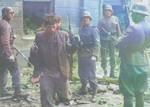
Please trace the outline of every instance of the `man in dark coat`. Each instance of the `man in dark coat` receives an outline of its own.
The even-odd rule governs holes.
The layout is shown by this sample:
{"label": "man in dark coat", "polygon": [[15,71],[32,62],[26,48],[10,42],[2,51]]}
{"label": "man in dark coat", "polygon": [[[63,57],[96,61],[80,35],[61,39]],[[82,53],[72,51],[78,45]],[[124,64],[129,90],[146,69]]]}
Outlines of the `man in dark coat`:
{"label": "man in dark coat", "polygon": [[14,12],[12,8],[10,7],[4,7],[2,10],[2,20],[0,22],[0,87],[1,95],[2,97],[5,92],[5,87],[7,83],[7,69],[8,69],[12,77],[12,86],[13,86],[15,90],[14,95],[17,96],[24,95],[21,93],[20,86],[20,71],[17,60],[14,56],[11,48],[13,47],[14,36],[13,35],[13,31],[10,25],[9,21],[13,19],[14,15]]}
{"label": "man in dark coat", "polygon": [[30,80],[33,82],[38,81],[39,79],[40,83],[41,103],[42,107],[53,107],[53,96],[55,90],[60,96],[65,96],[64,93],[66,94],[67,93],[63,91],[66,91],[66,81],[68,80],[70,72],[70,68],[69,63],[67,58],[68,54],[71,54],[75,52],[77,48],[78,41],[74,42],[71,45],[68,35],[68,33],[64,31],[57,30],[57,23],[56,16],[52,14],[47,14],[44,18],[44,24],[46,29],[45,31],[41,31],[36,33],[35,42],[33,42],[37,45],[34,45],[31,47],[30,60],[33,65],[37,67],[37,70],[34,70],[33,78]]}

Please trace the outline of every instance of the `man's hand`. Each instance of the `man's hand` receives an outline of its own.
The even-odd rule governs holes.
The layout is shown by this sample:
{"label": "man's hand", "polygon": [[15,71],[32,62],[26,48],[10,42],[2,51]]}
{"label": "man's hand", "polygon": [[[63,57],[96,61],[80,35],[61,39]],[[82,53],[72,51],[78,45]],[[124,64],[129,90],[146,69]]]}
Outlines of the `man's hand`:
{"label": "man's hand", "polygon": [[38,47],[35,42],[31,47],[30,49],[32,53],[37,53],[38,49]]}
{"label": "man's hand", "polygon": [[15,62],[15,58],[12,54],[8,59],[9,62]]}
{"label": "man's hand", "polygon": [[79,36],[77,35],[75,36],[73,36],[72,39],[72,45],[77,46],[79,42]]}
{"label": "man's hand", "polygon": [[33,78],[32,76],[31,81],[32,83],[36,83],[40,81],[40,76],[36,78]]}

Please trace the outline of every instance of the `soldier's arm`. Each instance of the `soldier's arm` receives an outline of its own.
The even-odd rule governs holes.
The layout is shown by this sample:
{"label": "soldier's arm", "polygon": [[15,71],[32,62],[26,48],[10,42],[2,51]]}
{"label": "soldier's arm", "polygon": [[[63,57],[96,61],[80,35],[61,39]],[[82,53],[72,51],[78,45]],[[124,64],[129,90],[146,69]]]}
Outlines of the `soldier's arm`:
{"label": "soldier's arm", "polygon": [[92,52],[93,50],[92,55],[97,57],[98,60],[100,48],[100,43],[99,30],[96,28],[94,28],[93,31],[93,43]]}
{"label": "soldier's arm", "polygon": [[125,31],[122,36],[117,39],[116,44],[116,48],[121,49],[125,49],[125,50],[129,48],[130,47],[128,47],[130,43],[131,43],[133,39],[132,38],[135,32],[135,29],[131,26],[129,26]]}
{"label": "soldier's arm", "polygon": [[78,46],[75,46],[72,44],[73,40],[72,43],[69,37],[69,35],[66,31],[65,33],[65,37],[66,43],[66,49],[68,54],[74,54],[75,52],[78,48]]}

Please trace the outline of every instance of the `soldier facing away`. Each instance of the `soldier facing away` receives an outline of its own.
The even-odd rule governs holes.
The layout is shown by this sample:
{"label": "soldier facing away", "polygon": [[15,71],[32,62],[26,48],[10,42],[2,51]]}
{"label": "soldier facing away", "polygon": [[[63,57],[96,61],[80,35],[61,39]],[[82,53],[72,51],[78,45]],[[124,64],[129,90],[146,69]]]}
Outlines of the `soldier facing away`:
{"label": "soldier facing away", "polygon": [[134,23],[135,21],[135,24],[130,25],[125,31],[122,37],[120,37],[117,41],[116,46],[119,50],[119,56],[121,59],[120,71],[119,80],[119,86],[120,90],[124,97],[124,107],[133,107],[133,102],[135,97],[135,101],[136,107],[144,107],[144,97],[143,95],[146,90],[148,87],[147,81],[149,66],[148,56],[145,50],[146,47],[150,47],[150,25],[149,23],[145,21],[145,16],[148,16],[148,7],[145,5],[141,3],[137,3],[133,5],[132,10],[132,12],[131,16]]}
{"label": "soldier facing away", "polygon": [[113,11],[112,6],[110,5],[106,5],[103,10],[104,16],[100,19],[99,19],[97,27],[99,29],[100,33],[101,49],[101,66],[103,69],[104,73],[104,77],[107,77],[107,56],[109,51],[110,61],[110,66],[111,68],[110,73],[110,77],[115,77],[114,73],[115,65],[116,65],[115,62],[115,42],[116,38],[120,36],[121,33],[119,23],[119,19],[116,17],[111,15]]}

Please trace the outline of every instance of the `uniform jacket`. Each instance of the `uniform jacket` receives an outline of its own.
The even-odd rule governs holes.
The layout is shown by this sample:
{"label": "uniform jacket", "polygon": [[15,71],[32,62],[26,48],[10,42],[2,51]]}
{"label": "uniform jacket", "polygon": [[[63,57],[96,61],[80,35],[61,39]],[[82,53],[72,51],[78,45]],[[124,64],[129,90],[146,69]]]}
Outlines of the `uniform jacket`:
{"label": "uniform jacket", "polygon": [[[99,29],[100,33],[101,34],[102,30],[101,32],[102,28],[105,30],[106,30],[106,32],[114,33],[114,35],[110,35],[115,37],[113,38],[119,37],[121,34],[119,22],[119,20],[116,16],[112,16],[109,18],[108,18],[104,16],[105,17],[100,18],[98,22],[97,28]],[[109,40],[107,41],[112,40],[114,40],[109,36],[106,37],[105,35],[101,35],[100,34],[100,39],[103,40]]]}
{"label": "uniform jacket", "polygon": [[142,22],[135,24],[129,26],[124,33],[123,36],[118,39],[116,43],[116,48],[120,49],[119,50],[119,56],[120,56],[122,61],[124,61],[129,64],[132,65],[148,65],[149,61],[148,61],[149,59],[147,53],[143,50],[145,50],[145,47],[149,47],[150,45],[150,41],[149,43],[150,37],[150,25],[149,23],[144,21],[145,22]]}
{"label": "uniform jacket", "polygon": [[98,59],[99,54],[100,44],[99,32],[97,28],[98,27],[94,27],[89,24],[85,25],[87,26],[82,26],[79,30],[79,34],[81,42],[79,47],[78,52],[79,57],[83,57],[96,56]]}
{"label": "uniform jacket", "polygon": [[8,21],[7,21],[3,19],[1,20],[0,21],[0,53],[1,57],[10,58],[8,57],[12,55],[12,52],[10,44],[10,38],[12,34],[13,36],[12,31],[12,29]]}
{"label": "uniform jacket", "polygon": [[[33,77],[35,77],[39,76],[41,72],[46,72],[45,65],[48,55],[50,58],[49,54],[49,50],[50,52],[49,47],[50,47],[48,43],[48,39],[47,39],[45,31],[41,31],[36,33],[35,42],[39,49],[38,50],[37,54],[33,54],[31,51],[29,60],[34,64],[37,68],[38,69],[33,71],[35,71],[33,75]],[[72,46],[70,43],[69,36],[68,38],[68,33],[66,32],[57,30],[55,35],[57,39],[58,47],[58,52],[59,62],[60,68],[63,74],[66,78],[69,78],[70,70],[70,66],[68,60],[68,56],[69,54],[73,54],[76,50],[76,47]],[[34,58],[35,56],[34,62],[32,58]]]}

